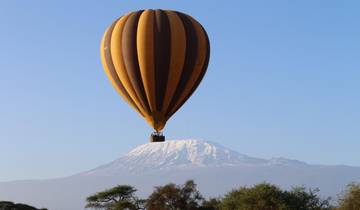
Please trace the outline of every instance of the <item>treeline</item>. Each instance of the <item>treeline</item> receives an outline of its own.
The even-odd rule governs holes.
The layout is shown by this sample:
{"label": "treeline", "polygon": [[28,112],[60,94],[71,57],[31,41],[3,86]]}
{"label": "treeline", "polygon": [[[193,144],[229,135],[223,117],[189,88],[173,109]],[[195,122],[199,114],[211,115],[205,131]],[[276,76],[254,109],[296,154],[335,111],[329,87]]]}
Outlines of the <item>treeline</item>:
{"label": "treeline", "polygon": [[108,210],[360,210],[360,183],[351,183],[347,188],[336,200],[329,198],[320,198],[318,189],[307,189],[303,187],[295,187],[290,190],[283,190],[276,186],[271,184],[265,183],[258,184],[251,187],[242,187],[231,191],[219,198],[204,198],[197,188],[196,184],[191,179],[182,185],[170,184],[156,187],[150,196],[146,199],[140,199],[135,195],[136,189],[128,185],[120,185],[110,189],[92,195],[87,198],[86,208],[90,208]]}
{"label": "treeline", "polygon": [[[133,187],[128,185],[119,185],[115,187],[95,194],[90,196],[86,199],[87,203],[85,207],[88,208],[108,210],[360,210],[360,183],[355,183],[349,184],[344,192],[339,195],[337,199],[325,198],[320,198],[318,189],[307,189],[303,187],[295,187],[290,190],[283,190],[276,186],[271,184],[265,183],[258,184],[251,187],[242,187],[233,190],[218,198],[204,198],[197,188],[196,184],[191,179],[182,185],[171,184],[155,187],[154,190],[147,199],[140,199],[135,194],[137,190]],[[16,204],[12,202],[4,201],[0,201],[0,210],[46,210],[45,208],[40,209],[24,204]]]}

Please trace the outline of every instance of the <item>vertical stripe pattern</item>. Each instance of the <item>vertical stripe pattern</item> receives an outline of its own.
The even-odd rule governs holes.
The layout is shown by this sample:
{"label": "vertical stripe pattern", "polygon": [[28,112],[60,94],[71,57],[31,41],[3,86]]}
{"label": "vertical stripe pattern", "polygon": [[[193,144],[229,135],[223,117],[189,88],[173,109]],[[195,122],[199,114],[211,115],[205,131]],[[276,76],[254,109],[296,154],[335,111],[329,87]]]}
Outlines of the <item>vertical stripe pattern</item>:
{"label": "vertical stripe pattern", "polygon": [[196,20],[189,16],[179,12],[167,10],[141,10],[124,15],[113,23],[105,33],[101,45],[101,58],[106,73],[112,84],[122,97],[157,131],[161,131],[164,127],[167,121],[189,98],[196,89],[205,75],[210,55],[210,46],[208,37],[205,30]]}

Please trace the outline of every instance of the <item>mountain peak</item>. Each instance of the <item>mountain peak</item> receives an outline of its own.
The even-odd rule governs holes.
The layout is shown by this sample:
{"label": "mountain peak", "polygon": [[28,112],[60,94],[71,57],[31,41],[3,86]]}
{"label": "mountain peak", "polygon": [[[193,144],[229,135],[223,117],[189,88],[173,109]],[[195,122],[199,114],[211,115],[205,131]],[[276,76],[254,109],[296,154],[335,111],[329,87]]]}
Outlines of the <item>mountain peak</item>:
{"label": "mountain peak", "polygon": [[148,143],[140,146],[131,151],[125,156],[127,160],[135,161],[145,159],[145,161],[160,166],[179,165],[194,165],[198,166],[224,164],[232,164],[234,161],[234,159],[243,158],[244,156],[220,146],[210,142],[199,140],[189,139],[191,140],[179,140],[162,142],[152,143]]}
{"label": "mountain peak", "polygon": [[185,140],[170,140],[163,142],[154,142],[141,145],[135,148],[123,156],[108,164],[99,167],[84,173],[85,175],[94,174],[108,174],[121,173],[121,171],[146,172],[157,170],[177,169],[182,168],[207,167],[249,166],[258,166],[262,165],[275,166],[279,166],[284,165],[296,167],[307,164],[303,162],[281,158],[273,158],[269,160],[251,157],[226,148],[216,143],[201,140],[191,139]]}
{"label": "mountain peak", "polygon": [[108,164],[88,172],[88,173],[101,172],[118,171],[122,169],[133,171],[137,171],[160,170],[176,168],[201,167],[210,167],[229,166],[240,165],[267,164],[266,160],[250,157],[231,150],[212,142],[193,139],[188,139],[186,140],[170,140],[163,142],[154,142],[141,145],[137,147],[118,159]]}

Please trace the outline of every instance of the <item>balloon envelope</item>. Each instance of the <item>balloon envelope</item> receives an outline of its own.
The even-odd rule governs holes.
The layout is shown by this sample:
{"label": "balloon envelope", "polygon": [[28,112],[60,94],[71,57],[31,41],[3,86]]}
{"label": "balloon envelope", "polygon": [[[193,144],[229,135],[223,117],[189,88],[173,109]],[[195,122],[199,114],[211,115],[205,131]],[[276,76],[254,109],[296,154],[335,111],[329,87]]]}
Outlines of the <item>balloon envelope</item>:
{"label": "balloon envelope", "polygon": [[101,56],[103,65],[106,73],[112,84],[117,91],[125,100],[132,107],[157,131],[161,131],[164,127],[167,121],[186,101],[192,94],[200,83],[206,71],[209,60],[210,50],[209,40],[205,30],[197,21],[188,15],[179,12],[166,10],[142,10],[129,13],[119,18],[106,30],[101,43]]}

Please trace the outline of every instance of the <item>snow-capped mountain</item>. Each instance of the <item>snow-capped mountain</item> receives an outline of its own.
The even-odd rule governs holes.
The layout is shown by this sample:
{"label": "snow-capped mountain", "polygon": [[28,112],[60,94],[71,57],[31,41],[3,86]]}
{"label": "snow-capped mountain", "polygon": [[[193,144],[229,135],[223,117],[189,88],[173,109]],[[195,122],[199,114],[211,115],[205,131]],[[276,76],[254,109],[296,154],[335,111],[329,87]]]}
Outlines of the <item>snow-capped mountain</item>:
{"label": "snow-capped mountain", "polygon": [[114,161],[91,170],[67,177],[56,179],[6,182],[0,183],[0,200],[9,200],[31,204],[35,206],[41,206],[56,210],[75,210],[84,209],[85,199],[89,194],[120,184],[127,184],[137,187],[139,197],[145,197],[152,191],[154,186],[162,185],[171,182],[180,184],[189,179],[195,180],[201,192],[206,196],[219,196],[236,187],[255,184],[261,182],[270,182],[284,188],[301,185],[313,188],[319,188],[323,196],[335,196],[342,191],[347,184],[353,181],[360,181],[360,167],[311,165],[300,161],[283,158],[261,159],[248,156],[229,149],[215,143],[198,140],[181,140],[171,141],[150,143],[139,146]]}
{"label": "snow-capped mountain", "polygon": [[118,159],[108,164],[90,171],[84,174],[103,174],[115,172],[120,169],[127,169],[131,171],[137,171],[162,170],[179,168],[198,167],[211,167],[230,166],[243,165],[266,164],[271,164],[276,162],[276,159],[269,161],[262,159],[250,157],[228,149],[216,143],[199,140],[181,140],[161,142],[148,143],[137,147]]}

